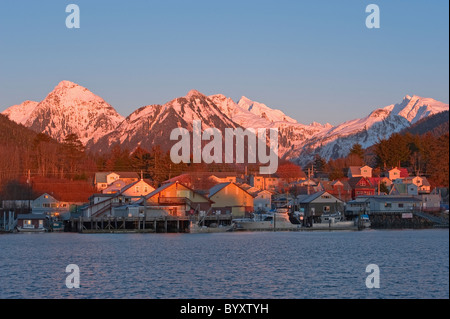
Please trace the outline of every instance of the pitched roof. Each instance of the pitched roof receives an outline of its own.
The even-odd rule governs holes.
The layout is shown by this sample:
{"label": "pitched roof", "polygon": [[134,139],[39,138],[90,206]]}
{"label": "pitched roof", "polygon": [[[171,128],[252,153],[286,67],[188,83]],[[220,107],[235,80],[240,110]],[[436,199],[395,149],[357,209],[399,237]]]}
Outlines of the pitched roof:
{"label": "pitched roof", "polygon": [[[348,183],[353,190],[356,187],[373,187],[373,186],[368,178],[362,177],[353,177],[348,180]],[[360,186],[356,185],[363,179],[366,180],[368,184],[367,186]]]}
{"label": "pitched roof", "polygon": [[[156,189],[152,192],[144,196],[146,200],[152,197],[166,189],[175,184],[179,184],[184,187],[190,190],[194,193],[206,199],[207,201],[212,202],[209,198],[197,191],[189,187],[184,184],[177,181],[175,181],[161,185],[162,186],[157,189]],[[142,200],[140,200],[135,203],[142,203]]]}
{"label": "pitched roof", "polygon": [[227,182],[225,183],[220,183],[216,185],[211,188],[210,189],[209,193],[209,197],[211,197],[230,184],[231,184],[231,182]]}
{"label": "pitched roof", "polygon": [[296,197],[299,199],[299,204],[307,204],[326,194],[336,199],[336,201],[338,201],[343,202],[328,192],[324,191],[320,191],[310,195],[300,195]]}
{"label": "pitched roof", "polygon": [[225,183],[221,183],[214,186],[209,190],[209,198],[210,198],[217,193],[229,185],[232,184],[234,185],[246,193],[253,197],[255,197],[253,194],[242,188],[240,186],[233,182],[227,182]]}
{"label": "pitched roof", "polygon": [[313,194],[304,196],[305,195],[299,195],[302,196],[300,203],[304,204],[309,203],[314,200],[326,193],[328,193],[325,191],[321,191]]}
{"label": "pitched roof", "polygon": [[361,167],[359,166],[350,166],[349,169],[351,176],[360,176],[361,174]]}
{"label": "pitched roof", "polygon": [[133,182],[123,187],[120,191],[120,193],[122,193],[129,189],[135,185],[142,181],[152,188],[153,190],[154,188],[145,180],[139,180],[134,182]]}
{"label": "pitched roof", "polygon": [[119,175],[119,178],[139,178],[139,174],[135,172],[96,172],[95,175],[95,179],[96,183],[107,183],[107,176],[113,173]]}
{"label": "pitched roof", "polygon": [[[172,182],[164,184],[160,187],[156,189],[152,192],[146,195],[145,198],[148,199],[161,192],[162,191],[175,184],[179,182],[175,181],[172,181]],[[185,186],[182,184],[181,184],[181,185]]]}

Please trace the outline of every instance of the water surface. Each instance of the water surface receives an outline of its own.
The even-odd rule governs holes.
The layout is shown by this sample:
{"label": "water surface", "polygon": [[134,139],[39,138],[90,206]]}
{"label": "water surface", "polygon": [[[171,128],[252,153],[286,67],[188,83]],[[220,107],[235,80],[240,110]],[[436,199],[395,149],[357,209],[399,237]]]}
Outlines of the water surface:
{"label": "water surface", "polygon": [[[449,230],[369,230],[360,232],[246,232],[207,234],[88,234],[66,233],[22,234],[0,235],[0,298],[102,298],[224,299],[250,298],[291,299],[370,298],[449,298]],[[80,269],[80,289],[67,289],[65,282],[68,275],[65,271],[68,264],[77,264]],[[370,264],[377,264],[380,270],[380,289],[368,289],[365,284],[368,274],[365,268]]]}

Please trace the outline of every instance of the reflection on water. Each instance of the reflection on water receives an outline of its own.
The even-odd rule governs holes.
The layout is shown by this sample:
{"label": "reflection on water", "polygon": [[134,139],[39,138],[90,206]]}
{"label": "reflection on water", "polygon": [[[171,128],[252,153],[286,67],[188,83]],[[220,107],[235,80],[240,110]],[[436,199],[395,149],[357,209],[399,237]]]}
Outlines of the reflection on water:
{"label": "reflection on water", "polygon": [[[231,299],[240,298],[301,299],[334,298],[449,298],[449,230],[431,230],[375,231],[359,232],[263,232],[202,234],[90,234],[50,233],[46,234],[13,234],[0,236],[0,298],[187,298]],[[380,268],[380,289],[369,289],[365,287],[366,267],[370,264],[377,264]],[[80,289],[68,289],[64,283],[68,275],[65,271],[67,264],[77,264],[80,269]]]}

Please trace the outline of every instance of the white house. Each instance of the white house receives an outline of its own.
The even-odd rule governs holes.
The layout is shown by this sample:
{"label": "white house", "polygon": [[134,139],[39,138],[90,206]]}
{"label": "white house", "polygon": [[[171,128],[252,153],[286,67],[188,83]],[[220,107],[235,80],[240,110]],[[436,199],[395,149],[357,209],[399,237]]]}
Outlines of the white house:
{"label": "white house", "polygon": [[257,211],[264,211],[266,212],[271,210],[272,202],[272,193],[269,191],[265,190],[253,192],[250,192],[251,188],[249,191],[254,197],[253,204],[254,202],[254,210]]}
{"label": "white house", "polygon": [[373,169],[369,166],[366,165],[361,167],[359,166],[351,166],[349,167],[347,175],[348,175],[348,178],[361,177],[372,178],[372,173]]}
{"label": "white house", "polygon": [[97,189],[97,190],[102,191],[101,190],[105,189],[114,182],[121,180],[127,185],[131,183],[135,182],[139,180],[139,175],[135,172],[97,172],[96,174],[95,172],[94,184]]}
{"label": "white house", "polygon": [[120,194],[125,196],[132,197],[138,197],[147,195],[155,190],[156,189],[149,184],[149,183],[142,179],[138,181],[130,184],[126,186],[120,190]]}
{"label": "white house", "polygon": [[400,179],[401,177],[401,172],[398,168],[394,168],[390,170],[389,170],[387,175],[388,175],[387,177],[392,181],[397,180],[395,179]]}
{"label": "white house", "polygon": [[47,193],[44,193],[33,201],[31,206],[33,214],[43,214],[52,217],[56,217],[58,216],[62,218],[69,217],[70,208],[70,204],[67,202],[62,202],[58,200],[54,197]]}

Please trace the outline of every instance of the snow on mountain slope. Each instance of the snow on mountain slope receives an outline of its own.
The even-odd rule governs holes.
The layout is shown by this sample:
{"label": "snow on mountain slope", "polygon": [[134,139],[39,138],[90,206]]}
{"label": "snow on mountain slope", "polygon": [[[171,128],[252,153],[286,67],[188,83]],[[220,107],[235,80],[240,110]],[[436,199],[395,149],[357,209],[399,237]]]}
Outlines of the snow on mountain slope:
{"label": "snow on mountain slope", "polygon": [[132,151],[138,146],[140,146],[150,150],[152,146],[159,145],[165,151],[169,150],[176,141],[170,141],[169,137],[173,129],[180,127],[185,128],[192,132],[192,125],[194,120],[200,120],[202,123],[202,130],[209,128],[216,128],[223,132],[227,128],[234,128],[238,127],[210,98],[195,90],[191,90],[186,96],[175,99],[163,105],[150,105],[141,108],[131,114],[119,125],[117,129],[102,138],[90,147],[95,151],[103,152],[107,150],[113,145],[118,143]]}
{"label": "snow on mountain slope", "polygon": [[[148,149],[157,144],[167,151],[173,142],[168,139],[173,128],[182,127],[192,131],[193,120],[202,120],[202,130],[212,127],[224,132],[225,128],[277,128],[279,132],[279,156],[296,161],[303,165],[312,159],[316,153],[327,159],[346,156],[356,142],[366,148],[378,142],[379,138],[387,138],[395,132],[399,132],[420,120],[434,114],[449,110],[449,105],[432,99],[415,96],[405,96],[401,102],[377,109],[365,117],[348,121],[334,127],[328,123],[324,125],[314,122],[308,125],[300,123],[279,110],[272,109],[266,105],[243,97],[237,102],[221,94],[207,96],[195,90],[191,90],[186,96],[174,99],[163,105],[150,105],[139,108],[125,119],[115,111],[113,107],[87,89],[69,81],[62,81],[42,102],[27,101],[19,105],[13,106],[2,112],[12,120],[22,124],[38,132],[44,132],[60,141],[69,133],[77,134],[86,147],[92,151],[107,152],[113,145],[118,143],[132,151],[138,146]],[[312,109],[304,111],[316,112]]]}
{"label": "snow on mountain slope", "polygon": [[398,104],[388,106],[384,109],[390,110],[392,114],[398,115],[403,117],[413,124],[422,119],[431,115],[439,113],[445,111],[449,109],[449,105],[435,100],[431,98],[424,98],[416,95],[410,96],[408,95],[404,97],[402,102]]}
{"label": "snow on mountain slope", "polygon": [[16,121],[20,121],[26,126],[37,132],[42,132],[47,134],[59,141],[63,141],[67,135],[73,133],[77,134],[83,144],[87,144],[91,140],[95,141],[112,131],[123,121],[123,117],[115,111],[113,107],[108,104],[104,100],[83,87],[70,81],[62,81],[49,93],[45,99],[36,105],[29,103],[28,109],[31,111],[28,117],[24,116],[19,119],[19,115],[23,108],[23,104],[17,107],[12,107],[7,110],[13,117],[17,115]]}
{"label": "snow on mountain slope", "polygon": [[266,119],[270,122],[288,122],[294,124],[299,123],[279,110],[269,108],[267,105],[257,102],[251,100],[244,96],[238,101],[238,106],[262,118]]}
{"label": "snow on mountain slope", "polygon": [[292,151],[284,156],[291,159],[297,158],[297,161],[303,165],[312,159],[316,153],[327,160],[345,156],[347,155],[354,144],[359,143],[365,148],[373,145],[383,138],[389,138],[392,134],[397,133],[408,127],[421,119],[429,116],[449,109],[449,105],[430,98],[423,98],[416,96],[406,96],[401,103],[377,109],[364,118],[348,121],[328,130],[320,132],[299,148]]}
{"label": "snow on mountain slope", "polygon": [[40,102],[32,101],[26,101],[21,104],[12,106],[5,110],[2,114],[6,115],[9,119],[17,123],[24,125],[27,121],[29,118],[31,114],[39,103]]}

